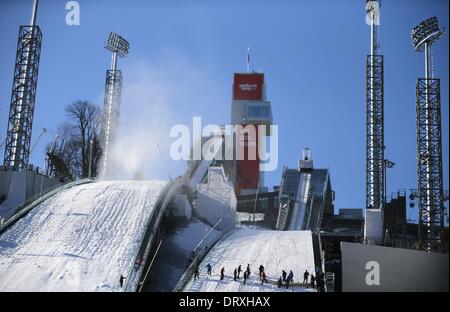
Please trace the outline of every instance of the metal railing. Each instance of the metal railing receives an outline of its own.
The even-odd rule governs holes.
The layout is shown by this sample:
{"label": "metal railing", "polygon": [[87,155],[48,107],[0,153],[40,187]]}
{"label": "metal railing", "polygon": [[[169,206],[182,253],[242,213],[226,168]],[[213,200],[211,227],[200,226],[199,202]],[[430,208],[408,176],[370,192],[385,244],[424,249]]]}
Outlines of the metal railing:
{"label": "metal railing", "polygon": [[143,279],[142,280],[139,284],[138,287],[138,292],[142,292],[143,287],[148,275],[148,274],[150,271],[157,256],[163,241],[162,239],[161,239],[158,245],[151,261],[147,269]]}
{"label": "metal railing", "polygon": [[28,199],[22,204],[18,208],[14,215],[13,215],[5,221],[0,222],[0,234],[4,231],[10,226],[24,216],[34,208],[40,204],[44,201],[61,191],[75,186],[93,182],[95,180],[89,179],[83,179],[75,181],[62,185],[56,185],[47,189],[46,189],[45,193],[38,193]]}

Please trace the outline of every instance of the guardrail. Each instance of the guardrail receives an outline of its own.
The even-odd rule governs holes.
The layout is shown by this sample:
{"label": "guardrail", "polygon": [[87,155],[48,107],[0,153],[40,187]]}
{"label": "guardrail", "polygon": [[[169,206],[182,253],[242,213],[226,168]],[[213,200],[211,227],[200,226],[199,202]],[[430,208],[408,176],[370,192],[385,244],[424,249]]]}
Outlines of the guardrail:
{"label": "guardrail", "polygon": [[143,279],[142,280],[139,284],[138,287],[138,292],[142,292],[143,287],[149,272],[151,272],[150,271],[157,256],[163,241],[162,239],[161,239],[155,251],[152,259],[147,269]]}
{"label": "guardrail", "polygon": [[[209,241],[210,245],[209,248],[201,248],[200,250],[189,265],[185,272],[184,272],[176,286],[174,287],[173,292],[182,292],[185,287],[193,275],[195,270],[200,264],[203,260],[209,251],[213,249],[217,242],[228,236],[235,231],[231,231],[227,233],[221,232],[215,237],[214,237],[212,241]],[[210,232],[222,221],[222,217],[209,232],[205,236],[199,243],[196,248],[197,249]],[[204,246],[207,247],[209,246]]]}
{"label": "guardrail", "polygon": [[34,208],[40,204],[44,201],[53,196],[57,193],[61,191],[75,186],[93,182],[95,180],[89,179],[83,179],[75,181],[62,185],[58,185],[54,187],[47,189],[45,193],[39,193],[33,196],[26,200],[23,204],[19,206],[15,214],[6,220],[0,223],[0,233],[4,232],[7,228],[24,216]]}

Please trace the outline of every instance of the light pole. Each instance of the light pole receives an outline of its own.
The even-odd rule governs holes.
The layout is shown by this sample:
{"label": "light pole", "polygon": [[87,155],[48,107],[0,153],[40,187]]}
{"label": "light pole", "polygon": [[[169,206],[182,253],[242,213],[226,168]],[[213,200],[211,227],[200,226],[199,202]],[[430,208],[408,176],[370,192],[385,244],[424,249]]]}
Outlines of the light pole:
{"label": "light pole", "polygon": [[103,157],[101,166],[101,172],[103,176],[108,175],[113,177],[113,170],[110,165],[111,160],[112,146],[117,131],[120,108],[122,84],[122,75],[121,71],[117,69],[117,56],[124,57],[129,53],[129,42],[116,33],[111,32],[105,44],[106,49],[112,52],[111,65],[111,69],[107,71],[106,78],[104,104],[104,108],[102,126],[102,145]]}
{"label": "light pole", "polygon": [[366,109],[365,113],[366,135],[366,169],[365,173],[366,183],[366,194],[364,230],[364,237],[366,241],[377,240],[381,239],[383,235],[382,216],[383,200],[384,202],[383,185],[384,179],[383,175],[384,145],[384,57],[379,51],[380,5],[381,0],[366,0],[366,21],[370,28],[370,52],[366,57],[366,74],[365,89]]}
{"label": "light pole", "polygon": [[441,113],[440,94],[440,78],[433,78],[431,46],[444,35],[444,29],[440,28],[436,17],[431,17],[414,28],[411,34],[414,48],[417,52],[424,52],[425,60],[425,77],[417,79],[416,92],[416,118],[417,152],[418,171],[419,235],[422,248],[428,251],[439,251],[443,244],[444,214],[443,188],[442,155]]}

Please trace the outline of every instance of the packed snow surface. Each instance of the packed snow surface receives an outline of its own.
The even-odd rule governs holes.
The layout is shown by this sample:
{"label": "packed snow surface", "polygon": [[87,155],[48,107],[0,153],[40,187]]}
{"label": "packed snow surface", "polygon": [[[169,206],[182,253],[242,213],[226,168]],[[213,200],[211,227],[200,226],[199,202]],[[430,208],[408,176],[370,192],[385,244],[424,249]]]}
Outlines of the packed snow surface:
{"label": "packed snow surface", "polygon": [[42,203],[0,236],[0,291],[120,291],[119,278],[121,274],[126,275],[133,264],[142,239],[146,230],[146,226],[154,211],[154,205],[166,182],[160,181],[108,181],[81,185],[62,191]]}
{"label": "packed snow surface", "polygon": [[[282,231],[238,229],[217,243],[211,250],[199,266],[200,278],[196,280],[192,278],[187,284],[184,291],[230,292],[239,291],[247,292],[260,291],[312,291],[312,289],[303,287],[278,288],[276,282],[280,276],[283,269],[288,272],[292,269],[294,276],[294,283],[303,282],[303,273],[307,270],[314,273],[314,260],[312,238],[311,231]],[[241,264],[242,270],[246,270],[247,264],[250,264],[251,272],[249,279],[244,286],[242,278],[242,272],[239,280],[233,281],[233,271]],[[266,276],[270,283],[261,285],[258,268],[262,264],[265,268]],[[209,262],[212,266],[212,275],[208,276],[205,267]],[[223,266],[225,270],[225,279],[220,282],[220,271]]]}

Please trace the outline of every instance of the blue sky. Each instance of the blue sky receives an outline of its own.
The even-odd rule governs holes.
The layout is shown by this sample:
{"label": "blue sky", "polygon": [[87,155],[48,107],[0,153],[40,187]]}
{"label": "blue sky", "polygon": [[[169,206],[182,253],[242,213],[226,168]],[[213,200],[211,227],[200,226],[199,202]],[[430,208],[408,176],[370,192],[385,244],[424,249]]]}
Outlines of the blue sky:
{"label": "blue sky", "polygon": [[[118,32],[129,40],[131,49],[128,58],[118,61],[124,77],[124,97],[122,103],[122,126],[132,135],[140,119],[147,127],[140,135],[145,141],[147,134],[152,147],[145,152],[150,154],[148,161],[151,168],[164,168],[154,146],[159,142],[164,156],[168,161],[169,127],[178,123],[192,125],[192,116],[201,116],[204,123],[225,124],[230,118],[232,74],[246,70],[246,50],[251,47],[251,69],[265,71],[267,86],[267,97],[272,103],[274,122],[279,125],[279,169],[266,175],[266,185],[280,184],[282,166],[295,167],[303,147],[311,147],[316,167],[329,167],[336,196],[336,208],[363,207],[365,195],[365,58],[369,48],[369,28],[365,23],[365,9],[363,0],[327,1],[153,1],[80,0],[81,26],[65,25],[65,1],[41,0],[37,20],[43,32],[43,39],[33,133],[33,142],[43,127],[50,130],[32,153],[31,162],[42,166],[44,145],[51,141],[57,126],[65,120],[64,106],[75,100],[84,98],[102,106],[105,75],[111,56],[102,46],[110,30]],[[413,50],[410,37],[412,27],[428,17],[437,16],[441,25],[449,29],[448,0],[383,0],[382,4],[380,33],[381,53],[385,55],[385,128],[386,156],[397,164],[388,174],[388,192],[417,187],[415,120],[415,85],[417,77],[423,76],[423,56]],[[2,41],[0,56],[0,134],[5,135],[19,25],[29,24],[32,0],[0,0],[0,28]],[[445,187],[448,188],[448,117],[449,47],[447,34],[433,48],[435,75],[441,79],[444,174]],[[186,164],[167,161],[172,175],[181,173]],[[163,169],[151,171],[154,178],[167,178]],[[140,149],[125,152],[132,158]]]}

